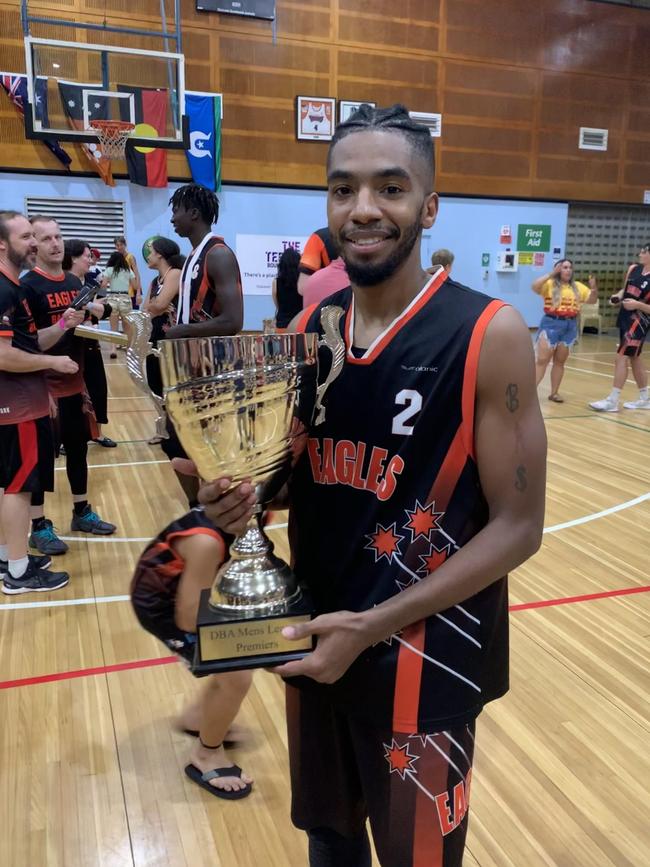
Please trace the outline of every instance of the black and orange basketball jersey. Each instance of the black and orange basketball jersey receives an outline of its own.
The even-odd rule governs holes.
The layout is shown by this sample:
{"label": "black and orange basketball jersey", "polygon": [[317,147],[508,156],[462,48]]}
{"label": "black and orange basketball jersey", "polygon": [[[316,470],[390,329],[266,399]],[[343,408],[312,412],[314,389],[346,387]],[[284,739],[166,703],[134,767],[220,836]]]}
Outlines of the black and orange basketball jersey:
{"label": "black and orange basketball jersey", "polygon": [[[81,287],[80,281],[72,274],[51,275],[35,267],[21,278],[21,284],[25,290],[27,299],[34,316],[37,327],[41,329],[56,324],[78,295]],[[82,339],[69,331],[49,349],[48,353],[58,355],[67,355],[79,365],[79,370],[74,374],[64,374],[48,370],[46,376],[49,389],[54,397],[65,397],[81,393],[85,388],[83,376],[84,344]]]}
{"label": "black and orange basketball jersey", "polygon": [[338,255],[334,245],[328,228],[323,228],[316,231],[308,238],[301,256],[299,267],[300,272],[310,275],[323,268],[329,265]]}
{"label": "black and orange basketball jersey", "polygon": [[[622,330],[632,334],[632,339],[639,344],[643,342],[650,329],[650,315],[638,310],[626,310],[621,306],[618,318],[618,325]],[[623,298],[635,300],[645,304],[650,304],[650,274],[643,274],[643,265],[638,265],[631,271],[626,283]]]}
{"label": "black and orange basketball jersey", "polygon": [[184,569],[184,562],[173,549],[173,542],[182,537],[200,534],[208,535],[218,541],[222,547],[222,560],[227,559],[229,543],[233,538],[221,533],[207,517],[202,507],[192,509],[184,515],[167,526],[149,543],[138,561],[131,584],[131,595],[139,610],[151,617],[158,615],[167,615],[171,605],[172,611],[178,585]]}
{"label": "black and orange basketball jersey", "polygon": [[[178,323],[202,322],[218,316],[221,312],[221,303],[219,297],[219,287],[212,285],[208,276],[207,263],[209,255],[217,248],[225,248],[229,250],[236,262],[236,257],[222,237],[211,235],[200,244],[188,257],[182,269],[180,280],[178,318]],[[241,292],[241,276],[237,264],[238,276],[238,284]]]}
{"label": "black and orange basketball jersey", "polygon": [[[351,344],[354,327],[353,291],[348,287],[327,299],[326,305],[341,305],[347,354],[343,370],[325,394],[326,420],[313,429],[291,479],[290,537],[296,577],[310,589],[318,612],[367,610],[416,583],[434,571],[486,525],[489,511],[481,489],[474,449],[474,407],[479,353],[486,327],[503,304],[452,281],[440,270],[385,332],[366,351],[356,351]],[[459,605],[414,624],[364,652],[337,683],[325,687],[303,677],[295,682],[303,688],[325,689],[335,703],[347,712],[363,716],[374,726],[405,732],[433,732],[467,722],[478,714],[485,703],[505,693],[508,687],[508,636],[507,581],[505,577]],[[309,316],[305,331],[320,331],[320,307]],[[321,360],[329,368],[326,351]]]}
{"label": "black and orange basketball jersey", "polygon": [[[46,416],[49,411],[48,393],[44,371],[17,373],[0,370],[0,425],[16,424]],[[29,353],[40,353],[37,334],[37,328],[23,288],[12,276],[0,270],[0,338],[10,339],[13,347]]]}

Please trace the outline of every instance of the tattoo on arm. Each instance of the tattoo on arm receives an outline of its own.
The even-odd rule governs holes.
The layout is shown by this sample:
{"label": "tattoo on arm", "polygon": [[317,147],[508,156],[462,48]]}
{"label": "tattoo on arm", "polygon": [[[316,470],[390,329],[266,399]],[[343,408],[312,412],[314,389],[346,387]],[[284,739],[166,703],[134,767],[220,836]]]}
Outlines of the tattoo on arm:
{"label": "tattoo on arm", "polygon": [[514,486],[518,491],[522,493],[526,491],[528,485],[527,476],[527,470],[525,466],[519,465],[516,469],[515,473],[516,477],[514,484]]}
{"label": "tattoo on arm", "polygon": [[520,402],[518,396],[519,388],[517,384],[513,383],[509,383],[505,391],[506,399],[506,407],[512,414],[519,408]]}

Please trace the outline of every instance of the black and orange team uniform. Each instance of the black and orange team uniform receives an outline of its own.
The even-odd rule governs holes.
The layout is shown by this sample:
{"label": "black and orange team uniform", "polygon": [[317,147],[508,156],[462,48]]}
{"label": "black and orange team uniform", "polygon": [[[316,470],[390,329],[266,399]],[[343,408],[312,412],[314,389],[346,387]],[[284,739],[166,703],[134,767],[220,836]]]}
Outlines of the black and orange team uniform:
{"label": "black and orange team uniform", "polygon": [[[630,357],[636,357],[641,354],[645,340],[650,330],[650,315],[640,310],[627,310],[621,306],[617,320],[620,335],[617,353]],[[650,305],[650,274],[643,274],[643,265],[638,265],[631,272],[627,280],[622,300],[631,299]]]}
{"label": "black and orange team uniform", "polygon": [[[354,328],[354,301],[350,287],[328,298],[326,304],[342,306],[347,355],[343,370],[325,394],[326,420],[313,429],[291,479],[289,532],[296,576],[310,591],[318,613],[366,610],[399,593],[434,572],[488,523],[488,508],[481,490],[473,440],[474,404],[480,348],[487,326],[503,304],[450,280],[441,268],[391,326],[365,351],[351,345]],[[464,602],[414,624],[363,652],[337,682],[326,686],[304,677],[289,680],[287,700],[294,824],[303,829],[329,828],[350,839],[361,835],[368,815],[381,867],[460,867],[467,828],[475,722],[484,705],[508,690],[508,626],[506,576]],[[320,306],[304,311],[300,330],[321,332]]]}
{"label": "black and orange team uniform", "polygon": [[[44,371],[14,373],[0,370],[0,486],[8,494],[52,491],[54,484],[54,445],[50,420],[48,390]],[[12,346],[30,354],[40,354],[36,325],[23,288],[11,276],[0,270],[0,338],[10,339]]]}
{"label": "black and orange team uniform", "polygon": [[[50,393],[57,403],[58,410],[54,425],[55,444],[57,449],[63,444],[66,456],[66,470],[72,494],[79,496],[87,493],[88,481],[87,452],[89,439],[96,435],[92,406],[87,394],[83,375],[84,365],[84,340],[70,331],[50,350],[52,354],[67,355],[78,364],[79,369],[73,374],[63,374],[52,371],[45,372]],[[45,328],[57,323],[67,308],[71,307],[81,288],[79,279],[71,274],[51,275],[36,267],[21,278],[21,282],[38,328]],[[87,503],[75,503],[72,529],[106,536],[114,532],[116,526],[100,520]],[[32,506],[41,506],[44,501],[43,491],[32,495]],[[58,540],[63,550],[52,550],[42,553],[65,553],[65,544]]]}
{"label": "black and orange team uniform", "polygon": [[185,564],[174,548],[174,542],[180,538],[202,534],[214,538],[222,548],[221,563],[227,558],[229,542],[233,539],[221,533],[207,517],[201,507],[197,507],[171,523],[148,544],[137,563],[130,590],[132,603],[136,615],[143,628],[155,636],[169,648],[189,663],[193,662],[197,638],[196,633],[188,633],[177,627],[175,619],[175,602],[179,582],[182,576]]}
{"label": "black and orange team uniform", "polygon": [[334,245],[328,228],[322,228],[312,233],[309,237],[302,252],[299,264],[299,272],[305,274],[310,275],[323,268],[329,265],[333,260],[337,258],[338,254]]}
{"label": "black and orange team uniform", "polygon": [[[178,303],[178,295],[172,301],[169,309],[151,319],[152,327],[150,341],[153,347],[157,348],[159,342],[164,339],[167,331],[171,326],[176,314],[176,310]],[[147,356],[146,363],[147,382],[155,395],[163,396],[163,386],[159,359],[155,354],[151,353]],[[162,279],[158,277],[152,280],[149,290],[149,298],[154,299],[159,295],[162,289]]]}
{"label": "black and orange team uniform", "polygon": [[[234,253],[221,236],[207,234],[203,240],[190,254],[185,262],[181,273],[176,324],[187,324],[203,322],[221,315],[222,310],[217,287],[211,284],[208,274],[207,263],[210,253],[219,248],[229,249],[236,261]],[[162,440],[161,447],[170,460],[175,457],[187,458],[187,456],[168,417],[167,424],[168,439]],[[238,270],[238,284],[241,293],[241,277]]]}

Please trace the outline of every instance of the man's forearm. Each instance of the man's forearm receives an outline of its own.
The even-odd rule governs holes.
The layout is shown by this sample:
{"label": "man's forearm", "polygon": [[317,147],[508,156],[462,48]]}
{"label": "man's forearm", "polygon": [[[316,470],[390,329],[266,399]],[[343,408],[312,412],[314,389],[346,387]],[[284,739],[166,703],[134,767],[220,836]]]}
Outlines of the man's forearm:
{"label": "man's forearm", "polygon": [[516,523],[511,516],[504,516],[491,521],[474,537],[435,571],[405,590],[362,614],[364,628],[369,640],[368,646],[383,640],[407,626],[445,610],[468,599],[507,574],[538,550],[541,542],[541,526],[533,520]]}
{"label": "man's forearm", "polygon": [[29,353],[11,346],[0,348],[0,370],[17,373],[26,373],[50,369],[50,356],[38,353]]}
{"label": "man's forearm", "polygon": [[241,329],[240,323],[234,321],[232,317],[223,315],[201,322],[173,326],[166,334],[167,339],[172,339],[196,337],[227,336],[231,336],[237,334]]}
{"label": "man's forearm", "polygon": [[62,329],[58,323],[43,329],[39,329],[38,334],[38,341],[39,347],[42,351],[46,351],[57,343],[63,336],[66,332],[66,329]]}

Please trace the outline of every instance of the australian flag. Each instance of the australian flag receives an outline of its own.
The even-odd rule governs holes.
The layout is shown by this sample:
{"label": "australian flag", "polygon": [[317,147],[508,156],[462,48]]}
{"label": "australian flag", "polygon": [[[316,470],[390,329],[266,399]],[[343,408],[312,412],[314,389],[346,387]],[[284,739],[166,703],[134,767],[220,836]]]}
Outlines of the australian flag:
{"label": "australian flag", "polygon": [[[25,114],[25,108],[28,102],[27,79],[25,75],[13,74],[0,74],[0,83],[22,118]],[[47,93],[47,77],[37,77],[35,81],[35,95],[36,105],[35,110],[36,118],[42,122],[43,126],[49,126]],[[71,158],[55,139],[47,138],[42,141],[53,154],[67,169],[70,165]]]}

